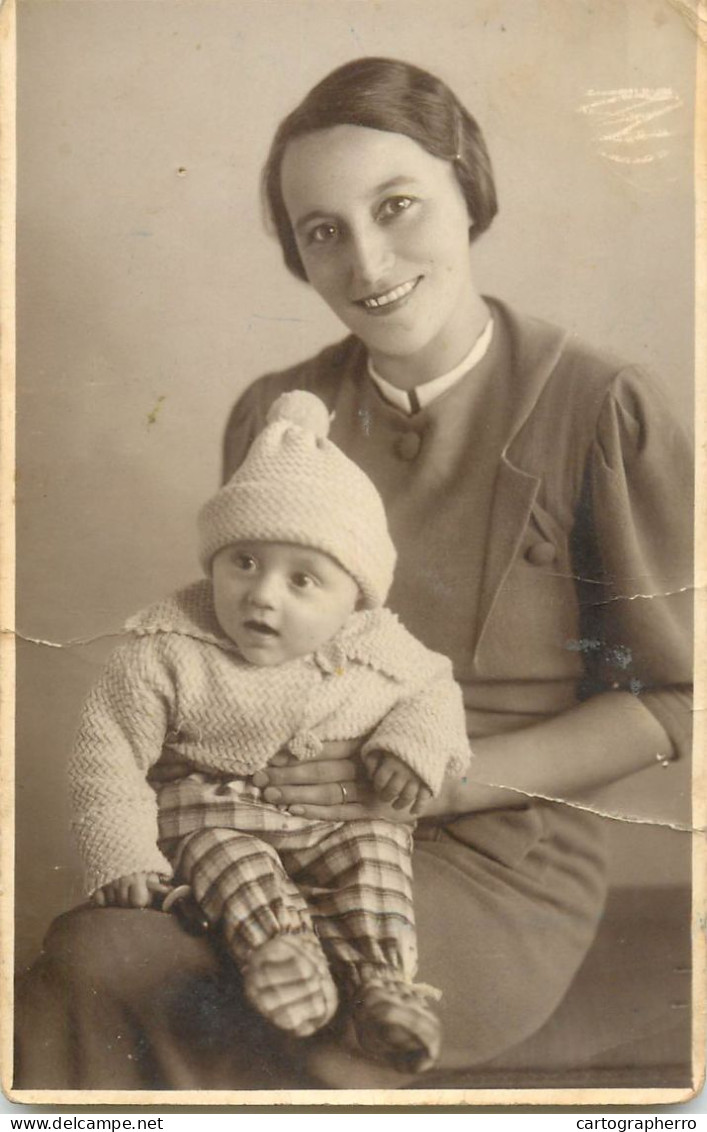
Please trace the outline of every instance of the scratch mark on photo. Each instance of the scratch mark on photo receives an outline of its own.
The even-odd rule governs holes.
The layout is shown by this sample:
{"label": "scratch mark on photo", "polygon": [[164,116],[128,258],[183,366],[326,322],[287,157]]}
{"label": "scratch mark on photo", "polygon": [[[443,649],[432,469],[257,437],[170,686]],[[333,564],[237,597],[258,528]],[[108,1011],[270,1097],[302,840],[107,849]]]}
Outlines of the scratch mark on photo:
{"label": "scratch mark on photo", "polygon": [[599,146],[599,154],[612,162],[625,165],[646,165],[664,161],[671,151],[667,148],[654,149],[655,141],[672,137],[673,131],[666,127],[664,120],[684,106],[681,98],[671,87],[607,89],[605,90],[589,89],[578,112],[591,119],[595,127],[594,137]]}

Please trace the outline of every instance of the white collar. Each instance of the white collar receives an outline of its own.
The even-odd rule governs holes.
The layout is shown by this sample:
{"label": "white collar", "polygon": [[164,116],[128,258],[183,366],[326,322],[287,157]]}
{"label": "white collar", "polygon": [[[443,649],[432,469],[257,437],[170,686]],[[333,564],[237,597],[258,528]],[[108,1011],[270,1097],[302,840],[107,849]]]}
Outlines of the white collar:
{"label": "white collar", "polygon": [[493,335],[493,319],[489,318],[483,330],[463,359],[453,369],[438,377],[422,384],[409,391],[402,390],[387,381],[377,373],[369,357],[367,364],[368,373],[383,395],[385,399],[409,415],[413,414],[429,404],[453,386],[473,367],[479,363],[488,351]]}

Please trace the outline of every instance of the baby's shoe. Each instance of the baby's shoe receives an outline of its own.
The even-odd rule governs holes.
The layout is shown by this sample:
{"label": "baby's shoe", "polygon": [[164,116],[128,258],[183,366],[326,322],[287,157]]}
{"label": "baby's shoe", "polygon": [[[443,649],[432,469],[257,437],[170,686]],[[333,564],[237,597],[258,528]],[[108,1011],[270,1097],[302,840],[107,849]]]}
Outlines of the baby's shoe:
{"label": "baby's shoe", "polygon": [[387,1063],[400,1071],[424,1072],[432,1067],[439,1057],[441,1042],[441,1028],[439,1020],[428,1004],[427,998],[441,996],[434,988],[413,984],[393,975],[387,975],[364,981],[355,990],[352,1005],[352,1017],[359,1045],[363,1051]]}
{"label": "baby's shoe", "polygon": [[241,970],[246,997],[255,1009],[277,1027],[295,1036],[306,1037],[316,1032],[330,1021],[337,1008],[338,994],[325,956],[315,936],[310,933],[277,935],[251,952]]}

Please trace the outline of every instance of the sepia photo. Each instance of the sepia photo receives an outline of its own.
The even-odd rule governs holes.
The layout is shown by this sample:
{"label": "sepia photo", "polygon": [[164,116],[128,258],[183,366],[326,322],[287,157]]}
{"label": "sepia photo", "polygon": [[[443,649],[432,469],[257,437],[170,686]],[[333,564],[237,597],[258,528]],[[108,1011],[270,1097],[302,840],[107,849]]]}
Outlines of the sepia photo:
{"label": "sepia photo", "polygon": [[17,1102],[143,1104],[637,1104],[687,1100],[704,1076],[703,803],[696,790],[693,719],[694,476],[695,375],[699,359],[696,198],[699,19],[696,6],[649,0],[20,0],[0,17],[16,26],[16,617],[2,644],[15,663],[14,856],[3,964],[15,1035],[5,1032],[3,1088]]}

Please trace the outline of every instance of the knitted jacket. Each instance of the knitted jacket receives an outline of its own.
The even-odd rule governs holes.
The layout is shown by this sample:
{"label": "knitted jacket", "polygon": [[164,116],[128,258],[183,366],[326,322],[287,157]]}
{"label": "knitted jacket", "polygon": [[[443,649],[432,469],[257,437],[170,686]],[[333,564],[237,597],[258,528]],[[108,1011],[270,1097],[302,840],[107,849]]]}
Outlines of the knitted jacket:
{"label": "knitted jacket", "polygon": [[84,862],[88,892],[129,873],[155,871],[170,876],[173,869],[158,848],[158,801],[147,775],[161,758],[182,763],[186,774],[195,769],[235,778],[251,775],[285,747],[298,759],[316,758],[324,741],[365,738],[361,754],[381,749],[402,759],[434,793],[438,791],[445,773],[460,773],[470,758],[462,701],[447,658],[422,646],[386,608],[356,612],[332,640],[313,654],[272,668],[249,665],[221,630],[214,614],[211,584],[204,579],[141,612],[127,623],[128,639],[113,654],[85,705],[70,764],[75,829]]}

